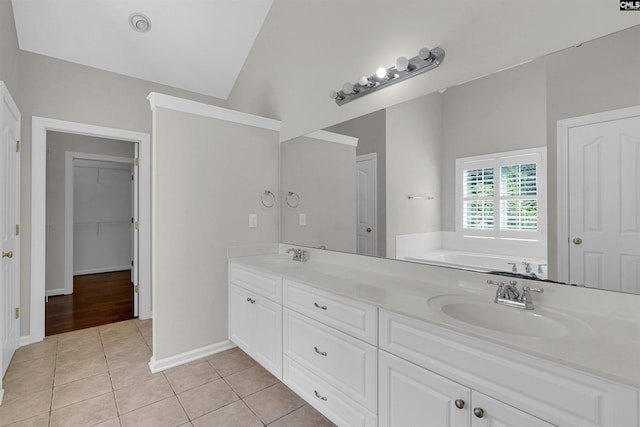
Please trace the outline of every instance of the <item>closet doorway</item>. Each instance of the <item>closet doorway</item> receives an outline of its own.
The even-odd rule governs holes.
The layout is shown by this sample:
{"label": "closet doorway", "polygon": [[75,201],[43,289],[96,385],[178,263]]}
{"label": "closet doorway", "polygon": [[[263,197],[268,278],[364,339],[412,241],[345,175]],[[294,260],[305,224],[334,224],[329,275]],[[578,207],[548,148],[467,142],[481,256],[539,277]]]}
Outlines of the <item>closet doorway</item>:
{"label": "closet doorway", "polygon": [[47,198],[46,291],[45,336],[130,319],[138,315],[134,289],[135,275],[134,262],[137,246],[134,220],[137,216],[137,183],[134,164],[135,144],[131,142],[58,132],[47,132]]}
{"label": "closet doorway", "polygon": [[[139,178],[138,183],[139,203],[136,221],[137,251],[138,262],[134,264],[137,294],[139,298],[139,319],[148,319],[152,318],[151,305],[151,285],[150,281],[151,265],[151,158],[150,135],[145,133],[39,117],[32,117],[31,200],[31,230],[30,249],[31,259],[30,272],[31,279],[29,321],[29,335],[22,336],[20,340],[22,345],[41,341],[45,335],[46,266],[47,266],[46,242],[52,229],[47,224],[46,212],[47,198],[47,138],[54,133],[62,133],[77,136],[88,136],[118,141],[125,141],[133,144],[135,152],[135,172]],[[64,203],[63,199],[58,198],[58,203]],[[64,284],[54,286],[64,288]]]}

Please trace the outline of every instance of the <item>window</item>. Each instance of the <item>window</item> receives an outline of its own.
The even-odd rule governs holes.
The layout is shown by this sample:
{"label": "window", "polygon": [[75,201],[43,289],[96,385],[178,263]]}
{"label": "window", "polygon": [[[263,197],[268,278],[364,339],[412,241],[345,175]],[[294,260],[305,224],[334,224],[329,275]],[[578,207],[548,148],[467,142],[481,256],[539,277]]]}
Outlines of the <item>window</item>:
{"label": "window", "polygon": [[543,240],[546,223],[546,172],[545,167],[546,147],[456,159],[457,204],[456,204],[458,231],[466,236],[523,240]]}

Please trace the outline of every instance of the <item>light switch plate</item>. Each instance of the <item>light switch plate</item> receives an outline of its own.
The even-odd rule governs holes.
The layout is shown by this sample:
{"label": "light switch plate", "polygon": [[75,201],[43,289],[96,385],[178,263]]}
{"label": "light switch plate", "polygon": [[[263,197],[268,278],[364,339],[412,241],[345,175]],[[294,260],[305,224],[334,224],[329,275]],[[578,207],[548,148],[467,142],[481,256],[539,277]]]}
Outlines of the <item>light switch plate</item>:
{"label": "light switch plate", "polygon": [[256,228],[258,225],[258,218],[257,214],[249,214],[249,228]]}
{"label": "light switch plate", "polygon": [[301,226],[305,226],[306,224],[306,214],[304,213],[300,213],[299,216],[299,225]]}

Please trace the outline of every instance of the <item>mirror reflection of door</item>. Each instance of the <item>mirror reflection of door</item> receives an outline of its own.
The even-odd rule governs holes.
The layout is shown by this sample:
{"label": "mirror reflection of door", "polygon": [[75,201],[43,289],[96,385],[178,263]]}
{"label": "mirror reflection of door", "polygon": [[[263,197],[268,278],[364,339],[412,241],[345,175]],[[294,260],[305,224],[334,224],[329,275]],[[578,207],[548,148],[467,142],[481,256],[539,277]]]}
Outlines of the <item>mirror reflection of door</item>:
{"label": "mirror reflection of door", "polygon": [[636,116],[596,122],[592,124],[574,127],[569,130],[568,158],[569,178],[569,283],[587,284],[601,288],[629,292],[640,292],[640,247],[637,243],[640,232],[640,116]]}
{"label": "mirror reflection of door", "polygon": [[377,233],[376,214],[377,204],[376,200],[377,188],[376,168],[377,160],[377,153],[356,156],[357,190],[357,254],[377,256]]}

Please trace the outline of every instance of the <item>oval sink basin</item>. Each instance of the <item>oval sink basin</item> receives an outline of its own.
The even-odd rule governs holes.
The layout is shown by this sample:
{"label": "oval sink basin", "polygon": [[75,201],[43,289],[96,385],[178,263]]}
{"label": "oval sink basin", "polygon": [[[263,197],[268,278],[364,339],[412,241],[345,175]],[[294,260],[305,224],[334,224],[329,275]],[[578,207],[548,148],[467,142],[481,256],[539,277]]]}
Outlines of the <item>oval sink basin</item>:
{"label": "oval sink basin", "polygon": [[445,295],[432,298],[428,301],[429,306],[438,310],[450,318],[466,324],[498,332],[531,338],[560,338],[568,336],[581,336],[588,335],[590,330],[588,325],[575,317],[551,310],[538,308],[531,310],[520,309],[499,304],[476,297],[457,295]]}

